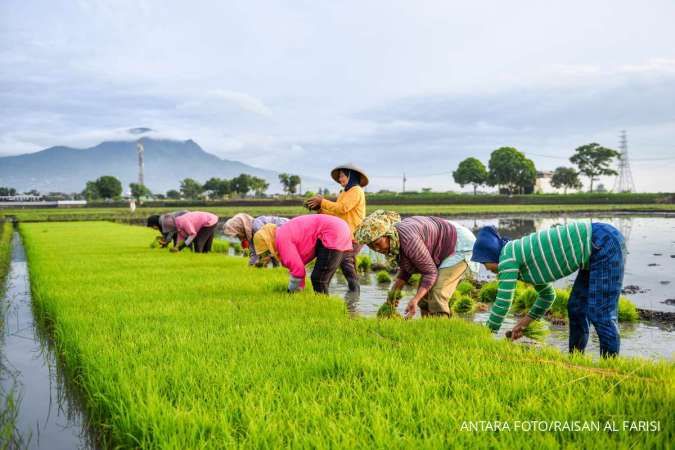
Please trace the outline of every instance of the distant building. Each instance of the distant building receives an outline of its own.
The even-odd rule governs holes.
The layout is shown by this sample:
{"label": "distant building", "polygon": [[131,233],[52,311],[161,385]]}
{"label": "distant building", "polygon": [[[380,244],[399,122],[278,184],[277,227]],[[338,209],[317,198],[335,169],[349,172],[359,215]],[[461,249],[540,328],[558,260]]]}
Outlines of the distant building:
{"label": "distant building", "polygon": [[563,193],[563,189],[556,189],[551,185],[551,181],[554,171],[537,171],[537,175],[534,192],[540,194],[559,193]]}

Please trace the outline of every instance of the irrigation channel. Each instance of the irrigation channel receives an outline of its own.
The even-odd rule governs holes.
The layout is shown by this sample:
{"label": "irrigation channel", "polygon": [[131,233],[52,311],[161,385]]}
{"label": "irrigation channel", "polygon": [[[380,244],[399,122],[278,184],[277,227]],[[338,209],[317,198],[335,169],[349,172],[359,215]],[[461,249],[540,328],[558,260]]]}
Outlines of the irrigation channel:
{"label": "irrigation channel", "polygon": [[14,432],[13,442],[4,444],[0,435],[0,448],[64,450],[95,448],[93,435],[89,431],[75,390],[68,384],[56,357],[52,344],[44,330],[35,320],[32,309],[30,284],[25,253],[19,234],[15,232],[13,238],[11,263],[3,302],[4,326],[0,343],[0,407],[6,408],[11,405],[6,412],[13,424]]}
{"label": "irrigation channel", "polygon": [[[672,319],[675,308],[675,215],[641,216],[617,215],[608,216],[592,215],[593,221],[609,222],[620,229],[626,238],[629,254],[627,258],[624,282],[624,292],[646,315],[659,317],[664,311],[670,320],[642,320],[636,323],[621,323],[621,355],[626,356],[636,356],[657,359],[661,358],[672,359],[675,355],[675,324]],[[475,231],[482,226],[493,225],[505,236],[515,238],[571,220],[590,217],[577,215],[573,216],[544,216],[527,218],[512,216],[450,219]],[[349,306],[352,310],[364,316],[374,316],[378,308],[386,299],[388,284],[378,284],[373,274],[361,276],[361,294],[358,302]],[[551,332],[545,342],[567,352],[568,340],[567,325],[551,325]],[[346,280],[339,274],[333,279],[332,294],[345,295],[347,291]],[[599,353],[597,337],[593,331],[587,352],[595,356]],[[515,323],[516,319],[511,316],[506,319],[498,337],[502,337]],[[489,316],[489,312],[479,312],[469,318],[484,324]],[[403,312],[408,299],[415,293],[410,287],[399,305],[399,311]],[[482,268],[476,279],[483,280],[494,279],[493,275]],[[574,275],[557,283],[556,287],[568,287],[574,282]],[[362,253],[369,254],[375,259],[381,257],[366,250]],[[522,342],[529,345],[539,345],[524,338]]]}

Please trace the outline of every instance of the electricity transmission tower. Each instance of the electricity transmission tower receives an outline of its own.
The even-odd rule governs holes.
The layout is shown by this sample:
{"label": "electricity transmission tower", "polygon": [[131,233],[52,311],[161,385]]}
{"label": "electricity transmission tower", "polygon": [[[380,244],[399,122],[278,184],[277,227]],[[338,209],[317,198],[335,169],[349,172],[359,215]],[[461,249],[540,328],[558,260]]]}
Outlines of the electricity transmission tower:
{"label": "electricity transmission tower", "polygon": [[625,130],[622,130],[620,136],[620,146],[621,154],[619,162],[618,174],[613,188],[613,192],[635,192],[635,187],[630,167],[628,153],[627,139]]}
{"label": "electricity transmission tower", "polygon": [[144,187],[144,147],[140,139],[137,143],[138,165],[138,184]]}

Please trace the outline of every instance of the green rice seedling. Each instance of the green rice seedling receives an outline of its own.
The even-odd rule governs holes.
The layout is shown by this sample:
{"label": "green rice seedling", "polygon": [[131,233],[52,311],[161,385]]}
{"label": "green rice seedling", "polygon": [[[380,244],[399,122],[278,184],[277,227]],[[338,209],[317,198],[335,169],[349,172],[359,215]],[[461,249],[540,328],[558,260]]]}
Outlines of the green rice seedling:
{"label": "green rice seedling", "polygon": [[549,314],[556,319],[560,320],[562,319],[566,319],[568,315],[567,308],[571,292],[570,289],[562,289],[558,288],[556,291],[556,298],[551,307]]}
{"label": "green rice seedling", "polygon": [[639,314],[636,305],[626,297],[621,296],[619,300],[618,309],[618,320],[621,322],[635,322],[639,320]]}
{"label": "green rice seedling", "polygon": [[482,285],[480,289],[478,294],[479,298],[482,303],[494,303],[497,295],[498,285],[497,281],[491,281]]}
{"label": "green rice seedling", "polygon": [[[523,331],[523,335],[526,337],[536,341],[543,342],[550,331],[548,327],[543,320],[534,320],[528,324]],[[509,338],[511,337],[511,331],[506,331],[506,337]]]}
{"label": "green rice seedling", "polygon": [[462,280],[457,286],[456,291],[463,295],[467,295],[472,297],[473,298],[475,296],[476,292],[475,288],[472,282],[468,280]]}
{"label": "green rice seedling", "polygon": [[379,307],[377,312],[376,317],[384,319],[402,319],[402,315],[398,311],[395,305],[389,302],[385,302]]}
{"label": "green rice seedling", "polygon": [[232,242],[231,245],[230,245],[233,250],[235,255],[241,255],[243,251],[243,248],[240,242]]}
{"label": "green rice seedling", "polygon": [[414,287],[418,287],[422,276],[418,273],[414,273],[416,274],[412,274],[409,279],[408,282],[409,285]]}
{"label": "green rice seedling", "polygon": [[512,308],[514,312],[525,312],[529,310],[535,302],[538,295],[536,291],[533,287],[528,287],[519,292],[517,292],[514,299]]}
{"label": "green rice seedling", "polygon": [[226,240],[222,239],[217,239],[219,240],[214,240],[212,243],[211,251],[215,253],[222,253],[227,254],[229,251],[230,246],[230,242]]}
{"label": "green rice seedling", "polygon": [[[621,358],[595,361],[587,357],[571,357],[551,348],[528,349],[494,338],[485,326],[462,320],[377,320],[350,317],[342,298],[314,295],[310,288],[292,295],[279,290],[288,284],[287,269],[254,270],[243,259],[221,255],[146,251],[153,230],[104,222],[21,224],[26,248],[34,306],[39,322],[47,323],[65,371],[80,386],[89,424],[103,434],[106,448],[481,448],[555,449],[565,444],[580,448],[669,448],[673,434],[672,412],[675,363]],[[463,422],[485,420],[487,416],[512,421],[535,417],[539,421],[572,420],[593,421],[608,417],[618,422],[644,417],[662,424],[660,433],[573,433],[559,429],[544,433],[484,433],[460,432]],[[578,395],[581,378],[584,395]]]}
{"label": "green rice seedling", "polygon": [[452,307],[452,311],[457,314],[470,314],[474,312],[476,307],[476,303],[470,296],[466,295],[461,295],[458,299],[454,301]]}
{"label": "green rice seedling", "polygon": [[402,291],[398,290],[390,290],[387,295],[387,301],[391,303],[395,303],[397,305],[403,295]]}
{"label": "green rice seedling", "polygon": [[372,262],[370,256],[366,255],[358,255],[356,258],[356,266],[357,270],[363,273],[367,273],[371,270]]}
{"label": "green rice seedling", "polygon": [[390,275],[387,271],[382,270],[376,273],[376,279],[378,283],[389,283],[393,280],[392,279]]}

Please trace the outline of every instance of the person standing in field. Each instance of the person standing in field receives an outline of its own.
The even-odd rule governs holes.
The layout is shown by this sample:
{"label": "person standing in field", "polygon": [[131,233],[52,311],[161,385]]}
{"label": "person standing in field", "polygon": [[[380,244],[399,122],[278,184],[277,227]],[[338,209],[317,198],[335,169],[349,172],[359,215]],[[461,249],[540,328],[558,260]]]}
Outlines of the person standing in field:
{"label": "person standing in field", "polygon": [[476,237],[467,228],[438,217],[413,216],[402,220],[399,214],[391,211],[377,210],[366,218],[354,234],[359,243],[368,245],[371,249],[395,259],[398,264],[399,271],[389,294],[389,298],[394,298],[415,272],[422,275],[416,294],[408,303],[405,312],[407,318],[414,317],[419,306],[422,316],[450,316],[451,312],[448,303],[458,284],[469,269],[475,270],[476,266],[470,262],[472,248]]}
{"label": "person standing in field", "polygon": [[[290,220],[289,219],[275,216],[260,216],[254,219],[251,215],[244,213],[239,213],[226,221],[223,228],[225,236],[235,237],[239,239],[243,248],[250,250],[249,261],[249,265],[253,266],[257,264],[259,260],[253,239],[254,234],[267,224],[272,224],[281,226]],[[272,263],[275,267],[279,264],[273,257]]]}
{"label": "person standing in field", "polygon": [[271,256],[275,258],[291,272],[288,287],[288,292],[297,292],[305,288],[306,265],[316,257],[316,261],[311,276],[312,285],[315,292],[326,294],[331,280],[342,260],[345,252],[352,251],[352,233],[345,221],[328,215],[303,215],[290,220],[281,227],[274,224],[265,224],[254,236],[254,244],[259,257],[265,265]]}
{"label": "person standing in field", "polygon": [[[345,221],[353,234],[356,228],[362,223],[366,213],[366,201],[363,189],[369,182],[368,178],[364,171],[352,164],[346,164],[337,167],[331,171],[331,177],[342,186],[342,190],[339,194],[335,202],[328,200],[319,195],[308,199],[305,205],[312,210],[316,210],[321,214],[325,214],[335,216]],[[358,274],[356,269],[355,260],[362,247],[354,239],[351,251],[345,253],[340,268],[348,283],[349,293],[351,297],[357,298],[360,293]]]}
{"label": "person standing in field", "polygon": [[479,231],[473,251],[473,261],[483,263],[487,269],[497,274],[499,281],[497,297],[486,325],[494,332],[498,331],[512,303],[517,279],[532,284],[538,293],[537,299],[529,311],[512,329],[511,339],[519,339],[531,321],[539,319],[548,311],[556,297],[551,283],[578,271],[568,302],[569,336],[569,352],[585,351],[589,337],[589,322],[595,327],[600,343],[600,353],[603,357],[619,355],[620,339],[618,325],[618,303],[623,280],[625,260],[627,252],[623,235],[610,224],[585,221],[575,221],[567,224],[536,232],[522,238],[510,241],[500,236],[494,227],[484,227]]}
{"label": "person standing in field", "polygon": [[163,248],[167,247],[169,243],[173,241],[174,248],[177,244],[177,232],[175,224],[175,219],[180,216],[186,214],[189,210],[183,210],[176,212],[150,216],[147,221],[147,226],[153,228],[158,229],[162,235],[158,240],[159,244]]}
{"label": "person standing in field", "polygon": [[[182,251],[185,247],[191,247],[195,253],[207,253],[211,251],[214,236],[219,217],[209,212],[188,212],[174,218],[175,229],[177,236],[177,244],[169,251],[174,252]],[[160,220],[152,215],[148,220],[148,225],[159,230],[160,228],[157,224]]]}

